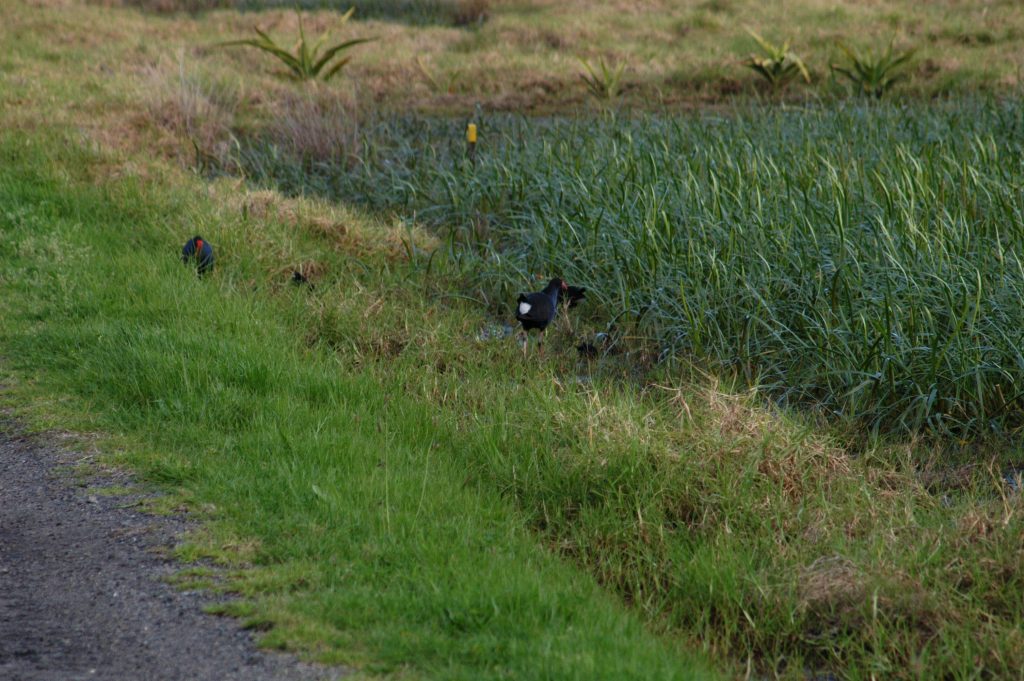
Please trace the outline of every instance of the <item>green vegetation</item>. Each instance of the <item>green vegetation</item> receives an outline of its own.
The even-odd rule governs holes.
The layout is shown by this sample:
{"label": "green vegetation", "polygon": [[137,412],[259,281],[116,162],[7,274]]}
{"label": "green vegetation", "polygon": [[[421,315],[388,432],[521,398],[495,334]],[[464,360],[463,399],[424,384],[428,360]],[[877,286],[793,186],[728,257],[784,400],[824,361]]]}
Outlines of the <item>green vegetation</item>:
{"label": "green vegetation", "polygon": [[[247,176],[289,190],[334,196],[333,186],[375,208],[395,208],[430,224],[454,226],[463,274],[491,300],[509,300],[531,272],[556,272],[590,288],[608,313],[596,321],[657,344],[659,352],[682,352],[762,389],[782,403],[807,406],[882,430],[1014,434],[1019,427],[1024,387],[1024,352],[1016,330],[1023,327],[1024,270],[1019,167],[1008,162],[1021,140],[1019,104],[1010,102],[906,108],[848,107],[791,112],[758,109],[730,117],[542,122],[493,117],[483,122],[481,149],[475,166],[466,165],[451,123],[423,120],[382,123],[363,144],[375,151],[354,170],[325,166],[308,173],[256,146],[238,156]],[[483,240],[469,226],[487,223]]]}
{"label": "green vegetation", "polygon": [[879,99],[897,83],[909,77],[903,70],[914,54],[913,49],[895,52],[891,41],[886,50],[877,54],[869,52],[859,52],[841,44],[840,47],[847,57],[848,63],[844,66],[833,64],[831,69],[847,78],[855,87],[855,91]]}
{"label": "green vegetation", "polygon": [[588,61],[581,59],[580,61],[586,72],[581,77],[591,95],[599,100],[606,101],[614,100],[618,95],[625,64],[608,65],[602,57],[597,68],[593,67]]}
{"label": "green vegetation", "polygon": [[[335,76],[351,61],[351,57],[340,57],[352,47],[372,41],[365,38],[348,40],[330,46],[320,53],[329,34],[323,34],[314,44],[307,41],[303,25],[301,11],[296,11],[300,36],[293,50],[294,54],[281,47],[268,35],[258,28],[253,28],[259,38],[228,41],[220,44],[222,47],[241,46],[249,46],[265,52],[275,57],[288,68],[295,79],[302,81],[320,78],[324,81],[328,81]],[[340,23],[346,23],[355,10],[351,7],[340,19]]]}
{"label": "green vegetation", "polygon": [[[129,178],[98,189],[70,180],[102,160],[75,153],[54,159],[41,151],[61,144],[44,138],[37,147],[9,140],[2,149],[4,331],[0,342],[23,395],[61,397],[47,406],[57,423],[121,435],[120,457],[209,517],[209,532],[184,557],[210,555],[234,567],[225,588],[246,597],[226,610],[263,629],[265,644],[317,651],[317,657],[384,672],[401,668],[428,678],[482,678],[508,676],[676,678],[694,665],[644,633],[578,574],[539,551],[538,543],[579,566],[644,616],[654,630],[700,648],[736,674],[745,666],[795,679],[808,670],[835,671],[851,677],[930,678],[932,674],[967,675],[981,667],[1000,677],[1020,667],[1020,495],[1009,495],[998,475],[1017,453],[966,467],[912,448],[876,446],[856,457],[827,435],[699,377],[663,366],[634,384],[632,360],[588,365],[563,352],[526,365],[513,342],[476,340],[487,319],[447,291],[458,266],[414,232],[395,243],[402,231],[263,194],[240,194],[228,183],[217,184],[210,199],[196,203],[197,181],[143,185]],[[179,224],[198,226],[222,254],[217,275],[200,282],[175,260]],[[318,275],[313,293],[286,284],[290,262]],[[429,268],[401,255],[427,249],[437,253]],[[550,341],[553,348],[570,346],[563,331]]]}
{"label": "green vegetation", "polygon": [[[257,51],[199,50],[260,25],[297,31],[294,13],[215,11],[168,16],[88,5],[17,1],[0,25],[0,131],[0,365],[5,401],[36,425],[100,434],[92,441],[204,520],[180,555],[220,563],[184,569],[178,582],[237,593],[242,599],[217,608],[260,630],[263,644],[355,666],[362,675],[405,678],[686,678],[708,676],[783,678],[1016,678],[1024,664],[1023,498],[1006,479],[1020,466],[1021,184],[1020,100],[820,104],[813,108],[748,106],[734,56],[747,42],[728,28],[741,13],[762,33],[784,27],[810,63],[825,63],[838,37],[876,44],[895,30],[925,47],[902,97],[1008,86],[1022,15],[1003,3],[976,12],[963,3],[769,4],[730,0],[630,15],[612,3],[495,4],[486,22],[463,29],[416,19],[360,21],[357,29],[383,38],[366,46],[343,80],[301,90],[267,73]],[[476,165],[465,160],[464,121],[388,113],[393,107],[432,110],[569,110],[589,95],[578,77],[576,55],[628,65],[631,81],[616,104],[715,100],[740,92],[730,112],[530,119],[480,113]],[[527,362],[501,328],[518,291],[535,288],[537,275],[561,274],[591,290],[572,327],[551,329],[545,360]],[[199,230],[218,250],[217,270],[201,281],[176,260],[182,241]],[[920,70],[947,54],[963,80],[939,82]],[[323,31],[338,19],[327,11],[303,15],[310,31]],[[584,336],[603,352],[585,361],[572,348]],[[291,286],[291,271],[300,269],[316,288]],[[787,97],[817,96],[803,85]]]}
{"label": "green vegetation", "polygon": [[805,65],[798,55],[789,49],[789,40],[780,45],[769,42],[755,32],[748,29],[748,32],[761,50],[762,55],[752,55],[744,62],[747,67],[752,69],[766,80],[773,89],[782,88],[799,74],[805,82],[810,83],[810,75]]}
{"label": "green vegetation", "polygon": [[[619,4],[589,0],[480,3],[476,0],[357,0],[340,6],[355,6],[359,35],[376,35],[380,40],[360,48],[359,57],[345,72],[363,88],[364,96],[387,109],[463,115],[479,102],[488,110],[550,114],[570,112],[589,103],[590,93],[579,75],[579,57],[591,63],[624,64],[630,79],[618,96],[622,106],[656,111],[682,104],[715,104],[757,96],[762,78],[736,57],[750,53],[750,39],[743,26],[762,36],[785,35],[811,70],[827,74],[827,65],[842,62],[841,42],[856,50],[886,45],[894,36],[898,45],[914,46],[916,57],[895,91],[899,96],[926,99],[953,94],[993,93],[1020,86],[1020,66],[1024,59],[1024,15],[1013,2],[968,3],[957,0],[879,0],[872,2],[827,3],[818,0],[766,3],[759,0],[715,0],[704,2],[648,4],[641,13]],[[258,25],[286,33],[297,31],[288,0],[120,0],[124,3],[162,9],[210,7],[196,14],[165,14],[146,31],[166,34],[165,42],[191,47],[234,38]],[[252,76],[263,64],[254,51],[238,51],[227,64],[219,54],[188,50],[189,63],[221,77],[245,73],[248,86],[265,90]],[[818,77],[810,84],[792,82],[780,95],[789,101],[819,101],[837,94],[832,80]],[[308,31],[326,29],[336,21],[338,4],[324,0],[303,0]],[[429,65],[432,74],[461,73],[455,88],[436,87],[421,76],[418,59]],[[240,12],[223,7],[243,7],[251,11]]]}
{"label": "green vegetation", "polygon": [[[289,250],[321,254],[327,244],[292,234],[287,224],[245,218],[237,208],[217,211],[211,201],[197,201],[195,180],[169,190],[127,180],[92,189],[81,173],[102,160],[66,147],[58,137],[42,136],[29,145],[6,134],[0,142],[0,315],[0,345],[6,371],[32,382],[14,394],[61,395],[50,416],[60,424],[119,435],[120,461],[138,467],[146,478],[171,489],[211,522],[182,557],[210,556],[233,567],[225,587],[246,597],[221,608],[264,630],[263,645],[301,647],[322,660],[418,678],[702,678],[701,665],[645,632],[636,618],[601,593],[591,579],[549,555],[531,538],[515,505],[495,498],[495,487],[479,472],[512,454],[524,464],[540,455],[522,439],[510,450],[514,422],[468,430],[417,394],[430,382],[455,387],[438,365],[416,374],[407,358],[392,369],[371,360],[377,337],[361,328],[371,310],[361,305],[343,320],[331,303],[369,287],[411,312],[388,273],[388,262],[335,256],[315,298],[267,278]],[[177,232],[195,225],[219,248],[218,272],[202,281],[176,260]],[[508,406],[525,412],[531,395],[551,380],[522,373]],[[499,373],[490,367],[478,370],[493,382]],[[452,373],[464,371],[452,353]]]}

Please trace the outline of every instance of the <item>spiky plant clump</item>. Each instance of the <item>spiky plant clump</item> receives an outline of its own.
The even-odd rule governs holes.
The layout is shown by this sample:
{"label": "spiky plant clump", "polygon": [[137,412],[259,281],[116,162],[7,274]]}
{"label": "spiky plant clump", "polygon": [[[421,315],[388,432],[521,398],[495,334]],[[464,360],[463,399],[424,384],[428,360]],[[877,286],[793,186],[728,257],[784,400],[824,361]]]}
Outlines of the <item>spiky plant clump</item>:
{"label": "spiky plant clump", "polygon": [[858,93],[879,99],[899,82],[907,78],[904,68],[912,58],[915,52],[914,50],[895,51],[891,40],[886,50],[879,53],[856,50],[845,44],[838,45],[847,58],[847,63],[842,65],[833,64],[831,68],[833,72],[840,74],[851,82]]}
{"label": "spiky plant clump", "polygon": [[583,59],[579,60],[587,72],[581,76],[589,91],[597,100],[610,101],[615,99],[619,93],[622,77],[625,67],[625,63],[613,64],[608,64],[603,57],[599,62],[597,67],[592,66],[589,61]]}
{"label": "spiky plant clump", "polygon": [[[358,38],[334,44],[320,53],[329,35],[325,33],[313,43],[307,40],[304,30],[301,11],[296,10],[299,29],[299,38],[291,51],[284,48],[258,27],[253,28],[258,38],[236,40],[219,43],[220,47],[246,46],[255,48],[274,56],[289,69],[289,73],[295,80],[304,81],[318,79],[328,81],[338,74],[351,60],[350,56],[340,57],[347,51],[360,44],[371,42],[375,38]],[[340,19],[341,24],[346,23],[355,11],[353,6]]]}
{"label": "spiky plant clump", "polygon": [[790,44],[788,40],[780,45],[769,42],[753,30],[747,29],[748,34],[755,40],[761,50],[761,55],[752,54],[742,63],[760,75],[768,82],[773,90],[783,88],[798,75],[806,82],[810,83],[810,74],[802,59],[796,54],[790,50]]}

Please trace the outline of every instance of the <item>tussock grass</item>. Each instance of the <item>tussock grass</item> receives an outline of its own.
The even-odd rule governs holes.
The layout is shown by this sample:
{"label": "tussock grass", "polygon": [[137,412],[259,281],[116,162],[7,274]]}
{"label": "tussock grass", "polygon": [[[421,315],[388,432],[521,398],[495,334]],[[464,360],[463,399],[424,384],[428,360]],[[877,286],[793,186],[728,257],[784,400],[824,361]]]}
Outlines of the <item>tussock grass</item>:
{"label": "tussock grass", "polygon": [[231,134],[236,123],[241,96],[237,89],[228,84],[207,82],[189,66],[183,50],[177,56],[177,62],[166,59],[145,66],[140,78],[138,93],[152,119],[178,137],[189,141],[197,153],[205,153],[216,158],[226,158]]}
{"label": "tussock grass", "polygon": [[316,91],[288,94],[275,104],[275,116],[269,131],[271,138],[282,151],[307,163],[352,165],[361,156],[360,113],[356,104],[351,97],[335,92]]}

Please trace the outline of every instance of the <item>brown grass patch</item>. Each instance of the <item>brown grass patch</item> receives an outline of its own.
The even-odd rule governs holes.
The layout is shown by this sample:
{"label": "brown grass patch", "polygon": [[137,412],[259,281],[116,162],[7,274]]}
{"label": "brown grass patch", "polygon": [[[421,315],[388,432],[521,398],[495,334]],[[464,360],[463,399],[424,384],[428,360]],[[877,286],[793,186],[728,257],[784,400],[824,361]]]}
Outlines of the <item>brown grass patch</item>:
{"label": "brown grass patch", "polygon": [[[263,225],[268,222],[277,222],[318,235],[323,238],[337,251],[357,257],[382,257],[398,259],[407,257],[410,248],[418,252],[431,252],[439,243],[436,237],[419,227],[372,220],[356,211],[327,201],[304,197],[287,197],[274,190],[239,191],[239,180],[222,180],[211,185],[211,193],[228,203],[229,209],[242,215],[245,220],[255,222],[253,238],[262,239]],[[281,254],[283,260],[295,260],[291,255]]]}
{"label": "brown grass patch", "polygon": [[217,87],[204,82],[197,74],[186,65],[184,52],[179,52],[176,63],[166,59],[143,68],[140,78],[139,93],[150,118],[158,125],[190,143],[197,155],[206,154],[219,158],[227,153],[230,135],[239,105],[240,93],[225,87]]}
{"label": "brown grass patch", "polygon": [[360,153],[359,126],[359,113],[353,97],[340,92],[311,84],[301,92],[284,92],[278,101],[273,104],[268,131],[273,142],[288,153],[306,162],[351,164],[357,161]]}
{"label": "brown grass patch", "polygon": [[861,603],[865,598],[867,591],[865,575],[850,559],[838,555],[820,557],[801,570],[798,580],[798,606],[803,611],[828,611]]}

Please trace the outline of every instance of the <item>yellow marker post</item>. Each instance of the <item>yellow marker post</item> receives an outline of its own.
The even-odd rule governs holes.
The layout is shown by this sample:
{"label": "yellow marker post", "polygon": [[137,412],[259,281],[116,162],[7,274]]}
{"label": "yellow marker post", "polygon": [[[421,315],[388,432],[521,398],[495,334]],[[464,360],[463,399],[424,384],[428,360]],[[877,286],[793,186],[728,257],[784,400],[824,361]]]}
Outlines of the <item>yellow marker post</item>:
{"label": "yellow marker post", "polygon": [[466,130],[467,148],[467,152],[471,162],[475,162],[475,154],[477,139],[477,126],[473,123],[469,123]]}

